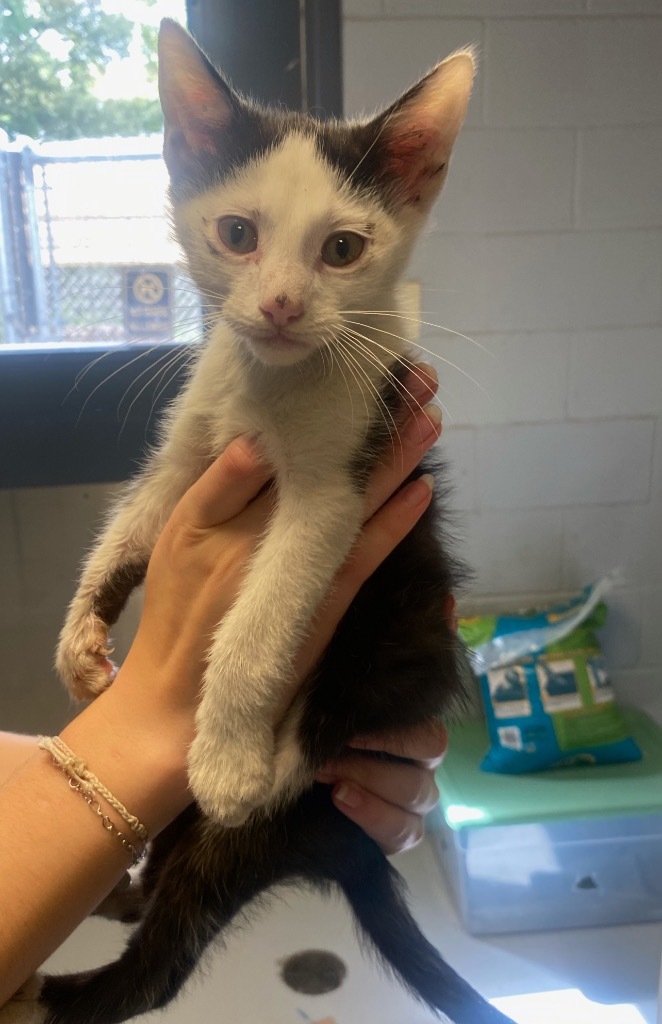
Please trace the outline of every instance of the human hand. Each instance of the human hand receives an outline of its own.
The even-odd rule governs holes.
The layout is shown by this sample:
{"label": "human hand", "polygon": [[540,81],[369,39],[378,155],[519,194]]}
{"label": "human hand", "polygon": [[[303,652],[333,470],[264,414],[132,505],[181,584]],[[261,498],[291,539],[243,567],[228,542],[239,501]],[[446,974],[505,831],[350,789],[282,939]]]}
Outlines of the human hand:
{"label": "human hand", "polygon": [[[124,722],[128,713],[154,737],[156,721],[162,741],[184,753],[194,736],[194,717],[211,636],[238,593],[251,556],[267,526],[276,497],[266,488],[271,471],[245,437],[234,441],[182,498],[156,543],[147,573],[144,610],[136,638],[115,682],[102,697],[121,709]],[[429,486],[417,480],[389,498],[440,434],[440,422],[421,411],[409,417],[394,445],[394,454],[374,471],[366,496],[366,524],[349,558],[338,575],[328,599],[318,613],[295,666],[297,685],[315,665],[359,587],[414,525],[430,500]],[[433,373],[425,367],[418,371],[419,379],[406,383],[423,405],[437,389]],[[284,698],[289,703],[294,691]]]}
{"label": "human hand", "polygon": [[[437,803],[439,795],[434,776],[435,770],[443,760],[447,744],[447,731],[441,723],[430,722],[418,727],[400,732],[396,735],[355,740],[350,746],[356,751],[325,767],[316,777],[318,781],[332,784],[332,799],[338,808],[376,841],[385,854],[392,854],[406,850],[417,844],[423,838],[425,817]],[[381,760],[367,756],[362,751],[387,753],[403,760]]]}

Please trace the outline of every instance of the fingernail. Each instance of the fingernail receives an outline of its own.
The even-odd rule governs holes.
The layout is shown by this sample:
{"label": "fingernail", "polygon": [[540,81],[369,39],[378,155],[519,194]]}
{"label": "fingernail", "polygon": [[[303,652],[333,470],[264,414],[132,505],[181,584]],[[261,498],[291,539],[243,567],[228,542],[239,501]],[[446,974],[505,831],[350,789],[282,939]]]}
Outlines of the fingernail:
{"label": "fingernail", "polygon": [[356,789],[343,782],[338,788],[333,796],[335,800],[351,808],[357,808],[361,803],[361,796]]}
{"label": "fingernail", "polygon": [[416,416],[411,419],[406,428],[405,433],[406,438],[421,444],[429,440],[429,438],[438,436],[442,420],[441,409],[434,403],[427,403]]}
{"label": "fingernail", "polygon": [[416,506],[427,500],[434,487],[434,478],[432,474],[423,474],[403,490],[403,499],[409,506]]}
{"label": "fingernail", "polygon": [[413,397],[418,400],[427,397],[431,391],[435,391],[438,384],[438,377],[435,369],[430,365],[425,363],[421,363],[416,365],[410,374],[405,385]]}

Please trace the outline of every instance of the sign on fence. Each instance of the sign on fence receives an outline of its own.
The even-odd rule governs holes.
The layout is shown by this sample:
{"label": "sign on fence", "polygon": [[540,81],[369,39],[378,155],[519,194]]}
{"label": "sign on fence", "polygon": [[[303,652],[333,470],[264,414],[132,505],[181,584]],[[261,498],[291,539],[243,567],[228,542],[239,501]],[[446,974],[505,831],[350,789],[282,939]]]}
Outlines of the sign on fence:
{"label": "sign on fence", "polygon": [[158,335],[170,333],[172,325],[172,285],[170,269],[161,267],[133,267],[124,269],[123,299],[125,327],[127,334],[133,336]]}

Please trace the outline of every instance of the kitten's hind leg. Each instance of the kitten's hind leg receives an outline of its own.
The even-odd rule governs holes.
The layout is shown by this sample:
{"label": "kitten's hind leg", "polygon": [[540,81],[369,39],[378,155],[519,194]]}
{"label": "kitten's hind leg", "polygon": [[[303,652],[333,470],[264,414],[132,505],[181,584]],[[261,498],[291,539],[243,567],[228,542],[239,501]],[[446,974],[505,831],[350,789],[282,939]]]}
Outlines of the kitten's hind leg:
{"label": "kitten's hind leg", "polygon": [[[143,919],[132,934],[121,957],[116,961],[98,969],[74,975],[45,978],[40,998],[47,1011],[46,1024],[116,1024],[166,1005],[176,996],[198,964],[206,948],[252,897],[279,879],[279,866],[284,862],[285,836],[276,836],[276,850],[269,843],[269,826],[255,834],[255,842],[236,833],[208,832],[209,823],[200,822],[184,833],[167,858]],[[181,818],[185,825],[198,813],[191,807]]]}

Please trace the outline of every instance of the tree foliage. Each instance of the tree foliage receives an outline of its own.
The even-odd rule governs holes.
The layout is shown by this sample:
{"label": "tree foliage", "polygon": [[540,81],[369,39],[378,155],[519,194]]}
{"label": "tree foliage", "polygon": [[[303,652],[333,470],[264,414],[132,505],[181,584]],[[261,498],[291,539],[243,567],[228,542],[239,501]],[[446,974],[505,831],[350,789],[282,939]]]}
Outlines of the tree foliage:
{"label": "tree foliage", "polygon": [[[93,93],[95,78],[115,56],[127,57],[134,24],[125,16],[106,13],[98,0],[4,0],[0,5],[0,126],[12,137],[23,134],[39,139],[57,139],[110,135],[126,135],[159,130],[162,122],[158,102],[143,98],[100,100]],[[143,25],[142,36],[148,68],[152,74],[155,62],[155,30]]]}

